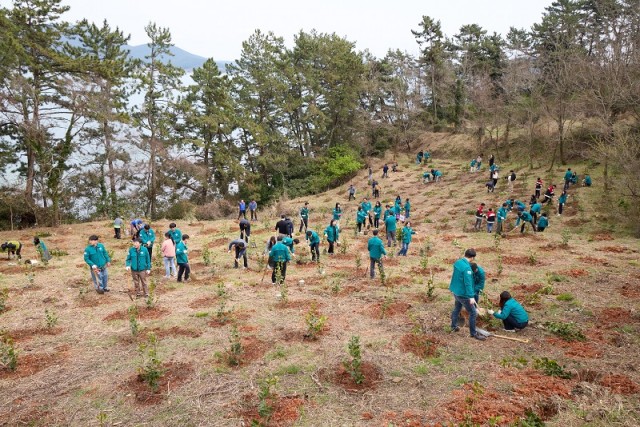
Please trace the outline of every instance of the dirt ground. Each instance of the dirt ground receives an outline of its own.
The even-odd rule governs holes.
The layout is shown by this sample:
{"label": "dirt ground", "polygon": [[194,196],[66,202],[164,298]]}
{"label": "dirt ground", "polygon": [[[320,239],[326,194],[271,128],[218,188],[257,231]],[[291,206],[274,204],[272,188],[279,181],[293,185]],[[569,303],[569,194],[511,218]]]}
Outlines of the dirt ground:
{"label": "dirt ground", "polygon": [[[348,185],[308,198],[311,206],[310,228],[322,234],[336,201],[344,205],[341,240],[336,256],[328,256],[323,241],[321,264],[310,263],[305,241],[296,247],[297,258],[287,269],[286,290],[271,285],[269,272],[263,274],[263,247],[282,211],[295,215],[304,199],[286,201],[259,211],[260,221],[253,223],[248,270],[236,269],[225,245],[238,235],[236,222],[230,219],[208,222],[175,221],[189,236],[193,279],[187,283],[165,280],[158,249],[154,250],[153,280],[158,289],[151,309],[143,299],[136,300],[124,264],[128,240],[114,240],[108,221],[0,234],[0,241],[18,238],[24,242],[23,260],[36,257],[30,241],[35,233],[50,233],[45,243],[70,255],[55,257],[48,266],[27,267],[0,255],[0,288],[8,288],[7,309],[0,314],[0,326],[17,350],[17,370],[0,369],[0,425],[72,426],[125,425],[240,426],[255,422],[276,426],[335,426],[517,425],[524,420],[539,419],[552,426],[640,426],[640,378],[638,348],[640,344],[640,244],[604,223],[595,204],[597,188],[571,188],[566,217],[550,212],[550,226],[544,233],[520,235],[519,229],[496,241],[493,234],[472,231],[474,210],[481,201],[496,210],[509,195],[502,178],[493,194],[484,191],[487,172],[469,174],[466,160],[434,160],[430,166],[444,171],[442,183],[422,184],[420,177],[424,167],[413,164],[413,155],[398,157],[399,171],[381,180],[382,160],[372,164],[381,188],[383,206],[399,195],[412,201],[411,221],[416,232],[407,257],[390,257],[385,264],[385,279],[368,280],[367,236],[354,234],[356,202],[346,202]],[[496,303],[501,290],[509,290],[530,313],[530,327],[514,335],[527,343],[492,337],[483,342],[471,339],[466,327],[454,334],[448,329],[453,301],[448,288],[452,263],[469,247],[479,248],[477,262],[487,271],[486,296],[480,303],[484,308]],[[95,294],[82,255],[89,234],[99,233],[107,249],[113,251],[109,294]],[[565,170],[558,168],[551,175],[541,170],[519,173],[513,196],[527,202],[538,172],[546,182],[559,182]],[[152,335],[156,337],[160,379],[155,392],[140,377]],[[350,337],[360,336],[364,383],[357,385],[346,367]],[[550,331],[550,324],[570,324],[582,331],[585,341],[568,341]],[[369,192],[365,170],[355,178],[358,202]],[[554,361],[571,379],[548,375],[541,361]],[[306,319],[324,317],[324,326],[312,340]],[[487,318],[479,320],[482,327],[501,334],[501,322]],[[168,227],[169,219],[152,223],[159,237]],[[268,398],[260,396],[265,379],[273,379]],[[429,277],[433,277],[433,288],[428,296]],[[515,228],[510,214],[507,230]],[[501,165],[504,172],[516,165]]]}

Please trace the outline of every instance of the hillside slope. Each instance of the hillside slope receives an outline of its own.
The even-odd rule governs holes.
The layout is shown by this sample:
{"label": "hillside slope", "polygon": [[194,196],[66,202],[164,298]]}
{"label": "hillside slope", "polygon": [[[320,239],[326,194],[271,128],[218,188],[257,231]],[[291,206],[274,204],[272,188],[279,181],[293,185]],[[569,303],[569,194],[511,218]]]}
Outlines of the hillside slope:
{"label": "hillside slope", "polygon": [[[503,178],[494,194],[485,193],[486,173],[469,174],[466,159],[434,159],[430,165],[444,172],[442,183],[422,184],[420,177],[424,166],[416,166],[413,153],[399,156],[399,171],[381,180],[382,160],[372,164],[383,201],[392,203],[396,195],[411,199],[415,236],[407,257],[390,256],[385,262],[386,280],[366,278],[368,235],[354,235],[356,202],[347,202],[347,185],[311,198],[310,228],[321,233],[330,220],[330,211],[338,200],[344,206],[342,244],[333,257],[322,253],[320,265],[311,263],[304,241],[296,249],[297,259],[287,268],[287,289],[276,289],[262,270],[264,245],[280,213],[296,213],[304,199],[286,201],[258,212],[259,221],[253,224],[249,271],[235,270],[226,244],[239,233],[236,220],[177,224],[188,235],[193,279],[185,284],[162,280],[163,271],[157,258],[153,271],[159,298],[150,310],[143,300],[132,301],[130,281],[123,265],[128,242],[113,240],[110,224],[94,223],[0,234],[1,241],[18,238],[24,243],[23,258],[33,258],[32,232],[53,233],[44,239],[50,248],[69,252],[31,270],[0,258],[0,287],[8,288],[7,310],[0,315],[1,324],[18,348],[17,371],[0,370],[0,424],[71,425],[123,424],[184,425],[248,425],[255,419],[266,425],[432,425],[436,423],[509,425],[520,419],[543,419],[550,425],[636,425],[640,422],[638,356],[635,350],[640,342],[638,240],[616,235],[598,218],[592,203],[598,188],[572,188],[564,217],[550,216],[550,228],[542,234],[512,232],[502,240],[492,234],[471,231],[475,207],[481,202],[497,208],[508,196]],[[477,261],[487,272],[485,308],[496,302],[500,291],[507,290],[530,311],[531,325],[514,336],[528,343],[493,338],[480,342],[469,338],[467,328],[452,334],[448,327],[453,301],[448,288],[452,263],[470,246],[478,251]],[[82,252],[89,234],[98,233],[115,258],[109,273],[112,292],[101,296],[91,290]],[[152,331],[158,338],[158,355],[164,371],[156,394],[137,378],[141,360],[137,345],[146,342]],[[353,382],[341,362],[348,360],[347,343],[356,334],[360,339],[365,380],[360,385]],[[519,173],[514,196],[528,202],[536,175],[539,171]],[[358,203],[369,190],[366,170],[353,179]],[[326,324],[315,340],[309,339],[308,321],[326,315]],[[132,337],[129,307],[137,305],[140,334]],[[501,323],[483,317],[478,326],[501,333]],[[56,314],[58,322],[48,329],[44,310]],[[152,227],[164,233],[170,221],[158,221]],[[553,177],[559,182],[565,170],[557,169]],[[431,273],[434,290],[427,294]],[[565,370],[572,378],[557,377]],[[501,165],[503,177],[510,165]],[[227,363],[235,357],[240,366]]]}

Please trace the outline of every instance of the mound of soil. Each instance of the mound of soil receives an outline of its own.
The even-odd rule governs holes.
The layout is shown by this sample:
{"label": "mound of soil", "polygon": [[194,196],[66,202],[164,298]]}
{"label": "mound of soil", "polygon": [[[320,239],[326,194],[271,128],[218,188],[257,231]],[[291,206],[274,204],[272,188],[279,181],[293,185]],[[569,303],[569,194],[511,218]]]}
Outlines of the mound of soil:
{"label": "mound of soil", "polygon": [[568,270],[564,270],[559,273],[561,274],[575,278],[584,277],[590,275],[588,274],[590,273],[583,269],[572,269]]}
{"label": "mound of soil", "polygon": [[577,258],[581,261],[586,264],[588,264],[596,266],[603,266],[607,267],[612,265],[605,259],[588,256],[584,256]]}
{"label": "mound of soil", "polygon": [[598,249],[601,251],[613,253],[623,253],[630,252],[632,251],[628,248],[623,246],[608,246]]}
{"label": "mound of soil", "polygon": [[64,329],[57,327],[53,328],[37,327],[33,327],[29,328],[23,328],[14,330],[7,333],[12,338],[14,342],[22,342],[30,340],[35,337],[44,335],[53,336],[58,335],[64,331]]}
{"label": "mound of soil", "polygon": [[314,299],[309,300],[295,300],[281,301],[277,303],[278,308],[293,309],[297,309],[302,312],[309,311],[312,307],[319,308],[323,307],[323,303]]}
{"label": "mound of soil", "polygon": [[615,393],[628,395],[629,394],[635,394],[640,393],[640,386],[636,383],[631,380],[628,376],[621,374],[610,374],[605,376],[600,380],[600,384],[610,389]]}
{"label": "mound of soil", "polygon": [[69,346],[64,345],[54,349],[54,352],[50,353],[24,354],[18,354],[17,368],[14,372],[7,369],[0,369],[0,379],[19,378],[31,376],[55,364],[62,364],[68,357]]}
{"label": "mound of soil", "polygon": [[474,389],[474,385],[466,383],[460,390],[454,390],[452,399],[441,408],[438,409],[436,415],[440,421],[445,415],[440,412],[444,409],[447,419],[453,422],[457,425],[464,423],[467,425],[488,425],[489,420],[500,419],[500,425],[510,425],[515,422],[524,415],[526,408],[526,403],[517,397],[499,393],[495,389],[480,387],[480,390]]}
{"label": "mound of soil", "polygon": [[376,319],[382,319],[382,318],[395,316],[401,314],[405,314],[412,306],[408,302],[399,301],[388,304],[385,308],[385,302],[380,302],[376,303],[371,307],[367,311],[370,316]]}
{"label": "mound of soil", "polygon": [[598,233],[600,234],[595,234],[591,236],[592,240],[597,241],[610,241],[615,240],[613,236],[611,234],[607,233]]}
{"label": "mound of soil", "polygon": [[[245,412],[240,415],[245,419],[246,425],[260,425],[278,427],[285,427],[294,425],[300,416],[300,410],[305,402],[305,398],[295,395],[296,396],[275,397],[268,399],[267,403],[272,409],[270,416],[266,418],[260,416],[257,409],[258,403],[253,404],[254,409]],[[260,424],[253,424],[255,422]]]}
{"label": "mound of soil", "polygon": [[570,357],[583,358],[587,358],[591,359],[596,358],[602,358],[604,351],[601,346],[596,345],[592,343],[575,341],[568,342],[558,338],[547,338],[547,341],[552,344],[565,349],[565,355]]}
{"label": "mound of soil", "polygon": [[[155,319],[167,316],[171,313],[169,309],[158,307],[157,306],[152,308],[140,307],[138,309],[138,319],[141,320]],[[129,318],[129,314],[127,310],[123,310],[121,311],[117,311],[110,314],[103,318],[103,321],[124,320]]]}
{"label": "mound of soil", "polygon": [[188,306],[193,309],[206,308],[207,308],[213,305],[218,302],[219,298],[217,295],[210,295],[212,296],[207,296],[199,298],[191,302]]}
{"label": "mound of soil", "polygon": [[215,315],[208,323],[209,327],[217,328],[222,327],[231,323],[249,319],[250,315],[246,312],[241,310],[235,310],[228,312],[226,312],[224,316],[219,316]]}
{"label": "mound of soil", "polygon": [[163,373],[158,380],[158,386],[155,393],[144,380],[140,374],[132,375],[125,384],[128,393],[133,394],[136,404],[149,405],[158,404],[168,396],[173,391],[188,381],[193,374],[194,369],[190,363],[167,362],[162,365]]}
{"label": "mound of soil", "polygon": [[427,276],[431,274],[431,272],[436,273],[446,271],[446,269],[442,267],[438,266],[433,266],[431,267],[427,267],[426,269],[419,267],[414,267],[411,269],[411,273],[415,275],[423,275]]}
{"label": "mound of soil", "polygon": [[438,354],[438,349],[442,342],[436,337],[431,335],[410,333],[402,336],[400,340],[400,348],[405,352],[409,352],[421,358],[436,357]]}
{"label": "mound of soil", "polygon": [[529,257],[525,256],[509,256],[507,255],[502,258],[504,264],[507,265],[536,265],[540,263],[537,260],[536,262],[532,264],[531,260]]}
{"label": "mound of soil", "polygon": [[522,294],[527,294],[534,293],[542,289],[543,285],[539,283],[534,283],[536,284],[530,284],[528,285],[524,284],[520,284],[513,287],[512,289],[520,294],[521,293],[517,291],[522,291]]}
{"label": "mound of soil", "polygon": [[635,299],[640,298],[640,287],[636,285],[635,286],[633,285],[625,284],[619,290],[622,295],[628,298],[632,298]]}
{"label": "mound of soil", "polygon": [[362,362],[361,369],[364,376],[364,381],[360,384],[356,384],[350,373],[345,368],[342,363],[335,366],[333,370],[325,369],[321,369],[319,373],[321,379],[332,383],[350,392],[362,392],[375,389],[377,385],[382,379],[382,371],[375,364],[368,362]]}
{"label": "mound of soil", "polygon": [[202,331],[200,331],[193,329],[188,329],[177,326],[174,326],[168,329],[158,328],[154,328],[148,331],[154,333],[158,338],[173,337],[183,337],[196,338],[202,335]]}
{"label": "mound of soil", "polygon": [[596,316],[598,321],[598,327],[607,329],[638,322],[638,319],[634,316],[630,310],[620,307],[611,307],[602,309]]}

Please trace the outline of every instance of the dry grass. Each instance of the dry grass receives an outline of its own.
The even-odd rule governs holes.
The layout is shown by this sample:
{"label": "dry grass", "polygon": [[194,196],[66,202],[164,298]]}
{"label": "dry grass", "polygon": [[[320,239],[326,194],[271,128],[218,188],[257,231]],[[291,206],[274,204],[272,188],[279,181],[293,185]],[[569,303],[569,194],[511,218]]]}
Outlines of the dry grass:
{"label": "dry grass", "polygon": [[[580,210],[569,201],[568,210],[576,215],[559,218],[551,215],[551,227],[542,234],[520,238],[518,230],[500,241],[500,253],[509,257],[498,277],[498,254],[491,234],[470,231],[474,217],[465,213],[481,202],[496,209],[507,197],[502,180],[493,195],[483,191],[484,174],[471,176],[460,168],[468,162],[435,159],[434,165],[446,174],[442,183],[424,185],[411,156],[399,155],[399,171],[389,179],[379,179],[382,160],[372,165],[382,188],[382,199],[392,202],[397,194],[411,199],[415,237],[407,257],[394,257],[386,266],[388,288],[365,278],[367,236],[354,236],[356,202],[346,203],[347,185],[312,198],[311,229],[321,232],[329,221],[329,209],[339,200],[346,209],[342,223],[348,247],[345,255],[321,256],[325,275],[314,266],[288,266],[288,303],[278,299],[268,273],[263,282],[257,261],[277,219],[264,211],[252,231],[257,248],[250,249],[250,271],[236,270],[224,244],[237,235],[235,222],[227,220],[178,225],[191,236],[192,254],[200,254],[205,245],[211,248],[215,267],[204,266],[201,255],[192,258],[195,280],[185,284],[161,280],[162,270],[153,268],[158,284],[157,316],[144,316],[144,301],[138,300],[142,333],[133,340],[126,311],[132,304],[129,282],[123,266],[127,242],[111,240],[111,230],[104,222],[52,228],[49,246],[71,254],[34,269],[34,286],[28,288],[24,269],[5,259],[0,259],[0,286],[9,288],[8,311],[0,315],[1,326],[17,336],[19,371],[0,375],[0,425],[99,425],[100,416],[106,425],[239,425],[258,409],[258,382],[269,375],[278,375],[275,425],[421,425],[463,421],[455,411],[442,411],[474,394],[518,403],[503,413],[515,420],[531,408],[548,420],[549,425],[637,425],[640,421],[637,394],[621,394],[621,387],[601,385],[606,375],[624,375],[633,384],[639,384],[637,347],[640,342],[638,241],[608,231],[595,233],[575,218],[589,218],[596,210],[589,193],[599,190],[578,188]],[[469,339],[466,329],[456,334],[447,332],[452,301],[448,289],[450,265],[468,246],[482,248],[476,261],[487,270],[487,296],[495,303],[500,291],[507,289],[530,310],[532,325],[520,334],[530,340],[525,344],[493,338],[482,343]],[[139,365],[138,346],[151,330],[159,337],[159,356],[169,366],[189,366],[177,385],[165,385],[151,403],[140,403],[129,387]],[[115,261],[110,271],[111,293],[101,296],[91,291],[81,296],[90,276],[81,256],[89,234],[100,233],[107,248],[115,250]],[[353,391],[325,379],[339,374],[341,362],[347,359],[346,345],[351,335],[360,335],[364,362],[381,372],[375,388]],[[549,357],[573,372],[588,370],[597,381],[552,379],[559,391],[543,391],[551,379],[509,366],[509,360],[523,357],[531,368],[535,357]],[[538,325],[548,322],[574,321],[589,337],[582,349],[558,341]],[[313,304],[329,319],[317,342],[304,340],[305,314]],[[416,326],[437,345],[437,356],[422,358],[405,349]],[[246,352],[240,367],[231,367],[222,362],[235,323]],[[478,405],[472,419],[482,425],[496,421],[495,407]],[[43,332],[45,307],[59,316],[56,333]],[[427,270],[422,270],[419,249],[429,239],[432,249]],[[435,299],[425,299],[427,275],[422,271],[434,271]],[[529,173],[528,183],[516,186],[517,196],[526,201],[535,179]],[[359,201],[368,190],[365,171],[355,179]],[[17,233],[26,244],[24,258],[36,256],[28,241],[34,231]],[[551,282],[552,292],[533,295],[549,282],[548,273],[558,273],[562,281]],[[301,200],[284,201],[279,209],[295,211]],[[572,231],[568,247],[561,247],[563,226]],[[26,364],[44,360],[40,370],[28,371]],[[153,223],[155,230],[165,231],[169,220]],[[602,318],[621,312],[628,313],[612,322]],[[295,253],[308,258],[308,251],[302,243]],[[572,294],[572,301],[557,300],[559,294]],[[219,297],[219,283],[224,284],[227,296]],[[360,254],[362,266],[356,271],[356,254]],[[17,235],[1,232],[0,241]],[[227,320],[221,323],[217,320],[223,310]],[[536,260],[528,263],[532,250]]]}

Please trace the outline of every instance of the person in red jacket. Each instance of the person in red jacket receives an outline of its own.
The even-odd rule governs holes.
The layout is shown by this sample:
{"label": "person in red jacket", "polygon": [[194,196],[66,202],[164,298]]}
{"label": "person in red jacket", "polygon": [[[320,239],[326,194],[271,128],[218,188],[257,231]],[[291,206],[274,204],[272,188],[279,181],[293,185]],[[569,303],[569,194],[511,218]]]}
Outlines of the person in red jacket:
{"label": "person in red jacket", "polygon": [[474,230],[480,230],[484,216],[484,211],[485,203],[481,203],[478,207],[475,216],[476,221],[474,225]]}
{"label": "person in red jacket", "polygon": [[544,195],[544,198],[541,203],[544,204],[548,202],[551,203],[554,195],[555,185],[553,185],[553,184],[549,186]]}

